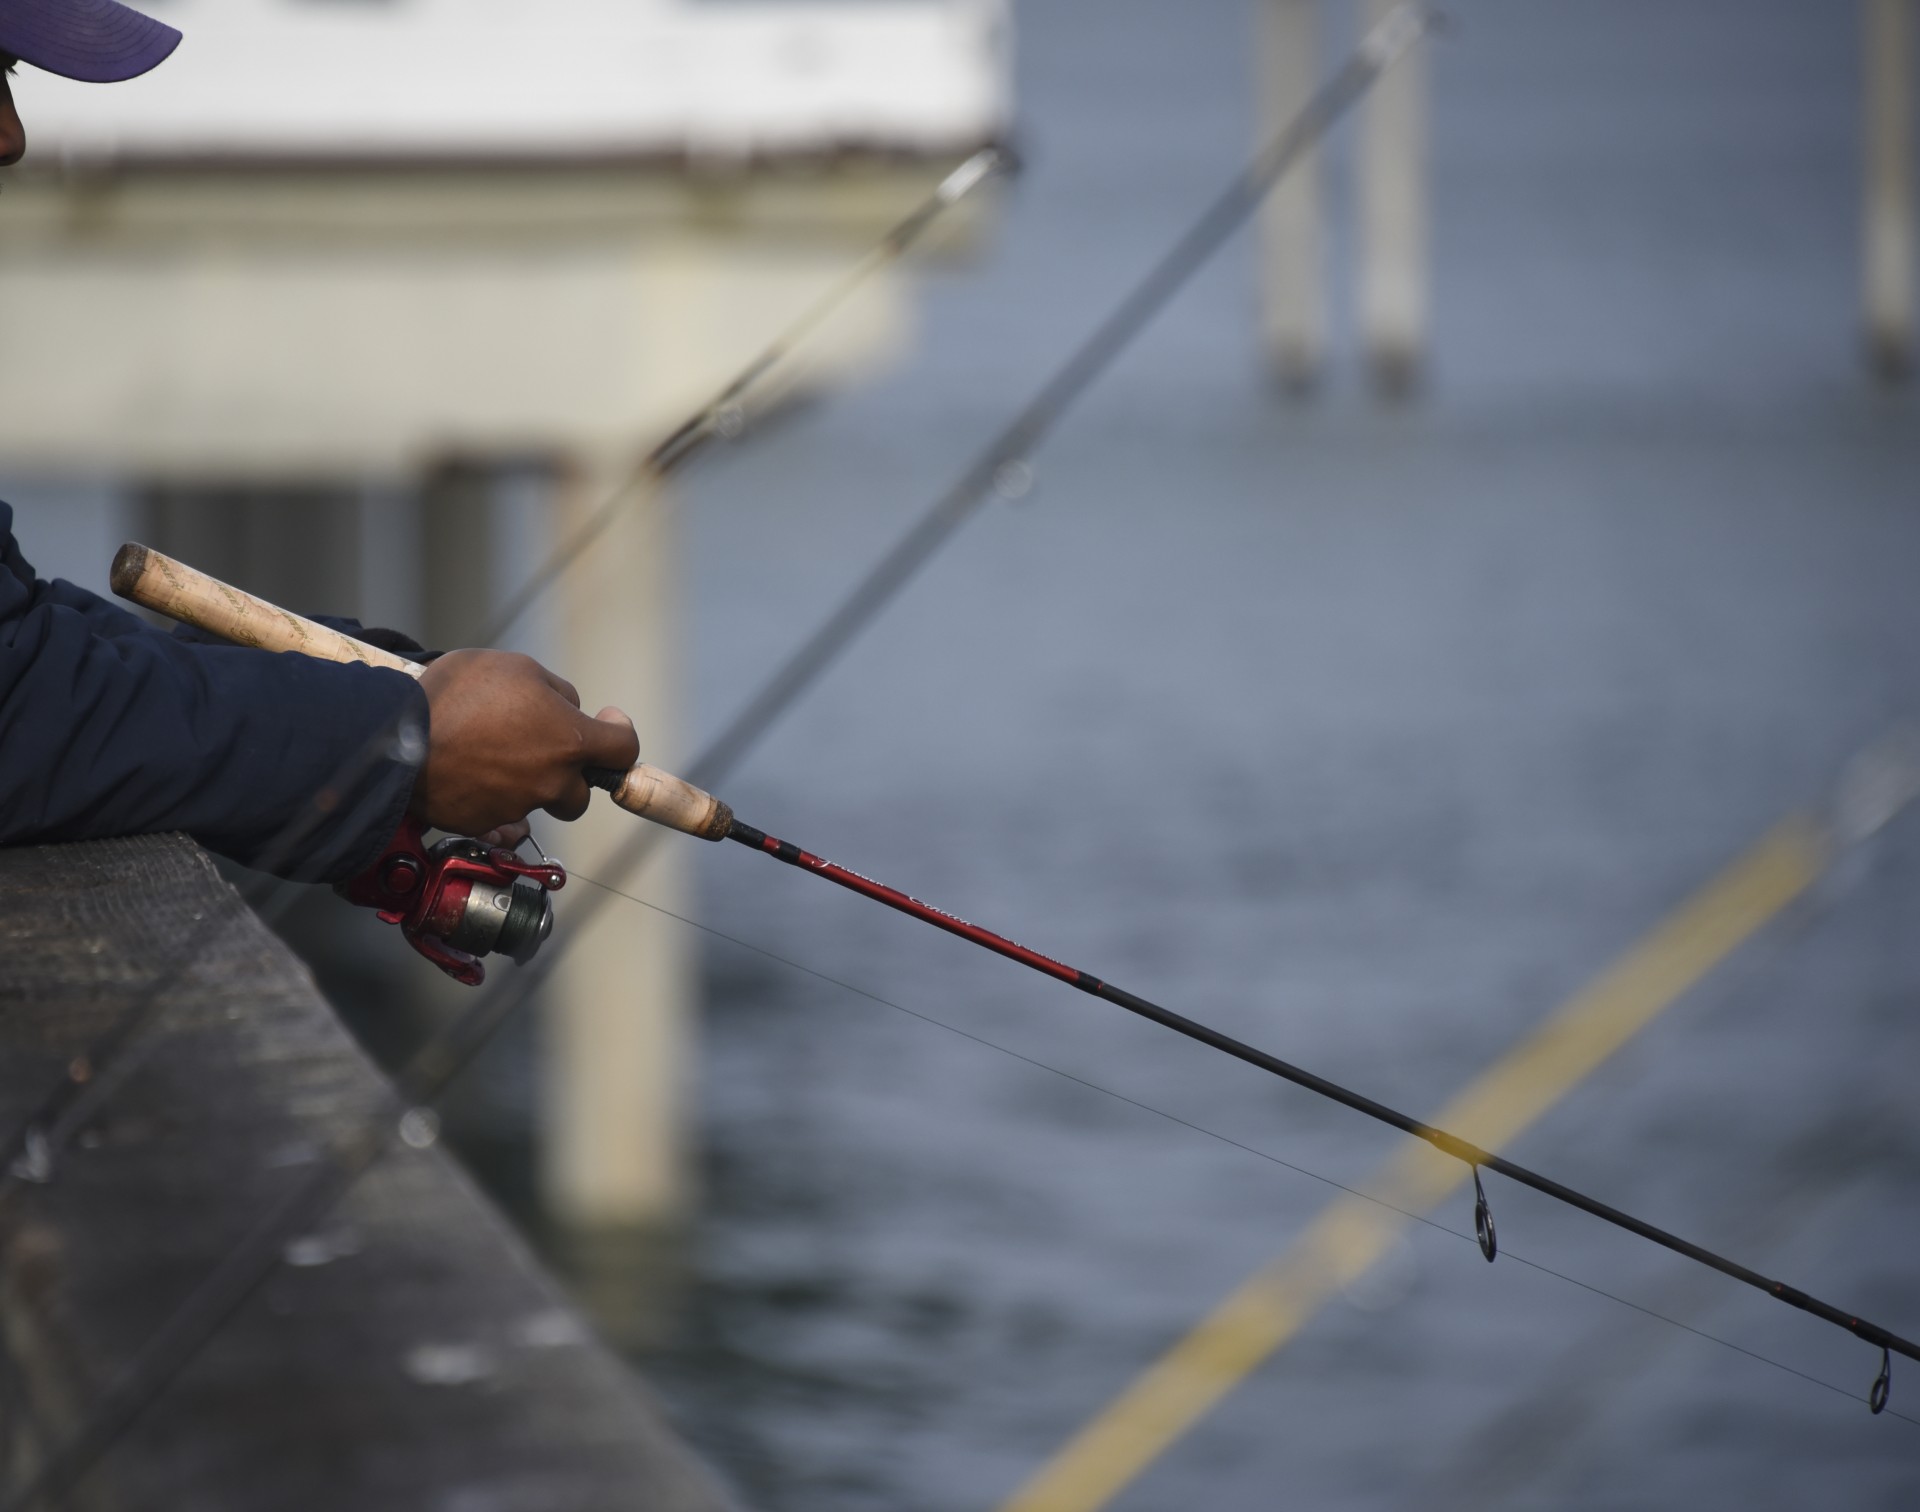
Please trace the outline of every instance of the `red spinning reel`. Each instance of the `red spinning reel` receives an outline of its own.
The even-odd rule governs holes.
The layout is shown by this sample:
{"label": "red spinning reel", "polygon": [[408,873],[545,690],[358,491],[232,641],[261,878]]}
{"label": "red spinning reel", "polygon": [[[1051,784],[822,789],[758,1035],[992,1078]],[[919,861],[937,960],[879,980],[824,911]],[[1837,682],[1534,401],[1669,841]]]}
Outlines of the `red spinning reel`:
{"label": "red spinning reel", "polygon": [[403,823],[378,860],[359,875],[335,887],[340,896],[354,904],[375,909],[381,921],[399,925],[411,946],[465,986],[478,986],[486,975],[478,957],[498,952],[521,964],[532,958],[552,930],[550,893],[565,885],[566,873],[558,862],[529,863],[506,849],[459,837],[447,837],[426,848],[421,825],[411,817]]}

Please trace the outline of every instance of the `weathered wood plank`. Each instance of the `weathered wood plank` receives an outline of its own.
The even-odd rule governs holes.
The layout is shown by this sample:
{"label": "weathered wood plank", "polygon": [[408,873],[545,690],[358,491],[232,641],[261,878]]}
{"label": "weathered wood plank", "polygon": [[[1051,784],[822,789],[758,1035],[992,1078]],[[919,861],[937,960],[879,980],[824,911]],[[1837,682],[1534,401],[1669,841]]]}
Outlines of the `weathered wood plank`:
{"label": "weathered wood plank", "polygon": [[[0,1409],[18,1455],[41,1453],[69,1433],[157,1327],[274,1200],[308,1172],[323,1143],[379,1104],[384,1086],[295,962],[186,839],[155,837],[0,852],[0,1121],[9,1127],[39,1103],[66,1065],[162,976],[202,919],[221,921],[191,964],[163,989],[143,1060],[44,1184],[16,1186],[0,1202]],[[593,1340],[514,1235],[439,1152],[399,1148],[374,1167],[320,1231],[295,1242],[285,1264],[90,1475],[77,1506],[154,1508],[505,1512],[642,1507],[670,1512],[716,1512],[728,1504],[622,1364]]]}

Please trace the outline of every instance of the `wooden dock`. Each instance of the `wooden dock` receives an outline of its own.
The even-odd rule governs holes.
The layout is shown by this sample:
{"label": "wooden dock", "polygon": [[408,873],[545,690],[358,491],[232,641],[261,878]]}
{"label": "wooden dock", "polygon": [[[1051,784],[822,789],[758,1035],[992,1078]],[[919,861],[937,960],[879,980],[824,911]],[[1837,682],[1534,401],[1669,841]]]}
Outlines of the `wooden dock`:
{"label": "wooden dock", "polygon": [[[0,852],[0,1129],[15,1130],[120,1016],[159,988],[133,1073],[84,1125],[45,1182],[9,1181],[0,1202],[0,1486],[16,1486],[81,1426],[143,1345],[334,1138],[381,1105],[385,1086],[295,960],[184,837],[165,836]],[[561,1512],[646,1507],[652,1512],[720,1512],[733,1504],[670,1429],[631,1372],[595,1340],[511,1230],[440,1150],[395,1144],[318,1229],[287,1244],[280,1267],[91,1470],[71,1506],[289,1512]],[[182,971],[182,945],[205,942]]]}

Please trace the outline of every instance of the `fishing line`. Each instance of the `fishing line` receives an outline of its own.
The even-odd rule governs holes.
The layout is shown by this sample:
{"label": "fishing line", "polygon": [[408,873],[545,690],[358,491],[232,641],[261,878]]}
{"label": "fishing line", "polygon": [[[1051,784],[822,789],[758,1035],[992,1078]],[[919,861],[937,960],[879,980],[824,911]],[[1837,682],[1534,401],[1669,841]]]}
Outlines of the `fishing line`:
{"label": "fishing line", "polygon": [[[1072,403],[1254,209],[1264,195],[1433,23],[1432,14],[1416,3],[1398,7],[1365,38],[1350,59],[1200,217],[947,496],[938,502],[786,663],[694,765],[692,773],[708,781],[731,767],[986,498],[1009,482],[1004,465],[1020,463]],[[496,988],[421,1046],[397,1081],[396,1117],[381,1118],[341,1146],[276,1213],[279,1220],[227,1258],[163,1325],[101,1407],[0,1511],[15,1512],[72,1486],[188,1363],[277,1264],[284,1241],[319,1219],[377,1157],[394,1134],[429,1127],[433,1115],[425,1109],[544,982],[564,954],[564,939],[516,974],[508,988]],[[613,856],[614,875],[623,876],[647,853],[655,832],[643,828]],[[573,938],[597,912],[604,894],[571,910]]]}
{"label": "fishing line", "polygon": [[[968,1041],[1310,1179],[1457,1240],[1478,1245],[1478,1237],[1265,1150],[969,1030],[792,959],[773,950],[576,871],[571,876],[697,931]],[[1870,1403],[1868,1398],[1837,1384],[1503,1247],[1499,1254],[1522,1265],[1823,1388],[1856,1403]],[[1883,1413],[1920,1429],[1920,1419],[1887,1408]]]}

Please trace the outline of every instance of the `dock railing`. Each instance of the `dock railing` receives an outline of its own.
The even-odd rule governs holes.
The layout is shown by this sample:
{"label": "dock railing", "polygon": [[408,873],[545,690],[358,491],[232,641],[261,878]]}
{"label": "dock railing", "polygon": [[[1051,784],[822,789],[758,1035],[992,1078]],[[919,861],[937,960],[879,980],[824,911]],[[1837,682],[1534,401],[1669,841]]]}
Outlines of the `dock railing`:
{"label": "dock railing", "polygon": [[[82,1429],[156,1332],[339,1135],[380,1105],[388,1090],[295,959],[221,878],[204,852],[180,835],[0,851],[0,1119],[16,1128],[139,996],[159,990],[132,1073],[39,1180],[10,1180],[0,1203],[0,1502]],[[274,1273],[81,1479],[62,1506],[354,1512],[566,1512],[631,1507],[657,1512],[721,1512],[731,1504],[626,1367],[598,1343],[513,1232],[441,1150],[394,1144],[315,1231],[290,1240]],[[176,964],[188,938],[207,940],[185,971]]]}

